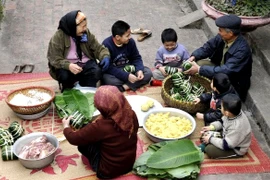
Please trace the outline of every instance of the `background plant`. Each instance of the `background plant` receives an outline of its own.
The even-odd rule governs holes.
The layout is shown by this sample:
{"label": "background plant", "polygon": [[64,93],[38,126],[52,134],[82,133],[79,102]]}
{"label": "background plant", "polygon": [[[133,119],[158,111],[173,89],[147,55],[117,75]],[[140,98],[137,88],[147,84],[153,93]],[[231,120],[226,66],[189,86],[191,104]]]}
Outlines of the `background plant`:
{"label": "background plant", "polygon": [[0,22],[1,22],[4,16],[4,8],[1,0],[0,3]]}
{"label": "background plant", "polygon": [[257,16],[270,17],[270,0],[206,0],[207,3],[212,6],[216,9],[220,11],[225,12],[229,14],[235,14],[241,16]]}

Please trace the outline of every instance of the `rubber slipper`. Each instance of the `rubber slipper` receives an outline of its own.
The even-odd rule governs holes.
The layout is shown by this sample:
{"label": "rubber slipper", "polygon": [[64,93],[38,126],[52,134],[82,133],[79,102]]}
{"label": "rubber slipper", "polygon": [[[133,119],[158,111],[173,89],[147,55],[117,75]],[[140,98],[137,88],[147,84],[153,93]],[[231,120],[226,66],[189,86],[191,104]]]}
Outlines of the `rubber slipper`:
{"label": "rubber slipper", "polygon": [[144,30],[142,34],[137,38],[137,42],[138,40],[140,42],[144,40],[152,35],[152,32],[149,30]]}
{"label": "rubber slipper", "polygon": [[131,30],[131,34],[142,34],[144,30],[143,28],[136,28],[138,29]]}
{"label": "rubber slipper", "polygon": [[35,65],[33,64],[25,64],[25,66],[24,64],[21,72],[26,73],[32,73],[35,67]]}
{"label": "rubber slipper", "polygon": [[13,70],[12,74],[13,73],[20,73],[22,68],[21,66],[17,64]]}

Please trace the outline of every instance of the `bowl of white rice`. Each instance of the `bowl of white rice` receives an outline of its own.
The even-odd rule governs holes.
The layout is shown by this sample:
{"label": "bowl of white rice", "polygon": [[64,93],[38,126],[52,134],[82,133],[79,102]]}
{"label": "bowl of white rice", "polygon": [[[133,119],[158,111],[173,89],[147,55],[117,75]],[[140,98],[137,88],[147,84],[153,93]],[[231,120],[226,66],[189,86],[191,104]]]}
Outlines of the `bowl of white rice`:
{"label": "bowl of white rice", "polygon": [[29,86],[31,87],[26,87],[15,90],[10,92],[7,96],[5,100],[9,107],[16,113],[24,115],[30,115],[39,113],[43,112],[49,108],[51,104],[55,97],[55,94],[53,90],[47,87],[39,86]]}

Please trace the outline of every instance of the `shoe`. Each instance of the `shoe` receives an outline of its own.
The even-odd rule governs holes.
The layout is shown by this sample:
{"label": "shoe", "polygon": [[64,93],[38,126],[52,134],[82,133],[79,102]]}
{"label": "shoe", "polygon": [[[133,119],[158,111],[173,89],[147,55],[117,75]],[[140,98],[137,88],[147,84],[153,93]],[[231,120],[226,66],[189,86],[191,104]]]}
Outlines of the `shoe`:
{"label": "shoe", "polygon": [[203,152],[205,152],[205,147],[207,146],[203,143],[198,146],[201,150]]}
{"label": "shoe", "polygon": [[152,80],[151,82],[150,80],[150,85],[153,86],[162,86],[162,81],[160,80]]}
{"label": "shoe", "polygon": [[131,34],[142,34],[144,30],[143,28],[136,28],[138,29],[131,30]]}
{"label": "shoe", "polygon": [[137,39],[137,41],[141,42],[142,41],[151,36],[152,34],[153,33],[149,30],[143,30],[143,31],[139,36]]}

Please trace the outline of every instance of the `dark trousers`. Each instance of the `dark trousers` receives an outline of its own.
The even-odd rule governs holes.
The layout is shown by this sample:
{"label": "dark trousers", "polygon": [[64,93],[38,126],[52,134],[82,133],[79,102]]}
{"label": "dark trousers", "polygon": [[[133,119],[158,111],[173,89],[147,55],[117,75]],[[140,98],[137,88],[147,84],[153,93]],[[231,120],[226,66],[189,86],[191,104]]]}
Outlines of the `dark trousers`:
{"label": "dark trousers", "polygon": [[211,158],[215,159],[219,159],[236,158],[242,157],[244,156],[237,155],[234,151],[233,149],[229,150],[224,150],[220,149],[215,146],[211,144],[208,144],[205,148],[205,153]]}
{"label": "dark trousers", "polygon": [[82,146],[78,146],[78,151],[88,159],[89,163],[94,171],[95,171],[98,178],[103,179],[110,179],[110,178],[103,175],[102,174],[99,170],[99,163],[101,158],[100,151],[100,144],[96,143],[97,144],[93,144]]}
{"label": "dark trousers", "polygon": [[106,85],[110,85],[117,86],[118,88],[123,86],[125,83],[131,90],[135,91],[139,88],[146,84],[150,82],[152,76],[152,72],[148,67],[144,67],[143,74],[144,74],[144,78],[140,81],[138,81],[134,83],[128,82],[130,81],[125,82],[117,78],[113,75],[109,74],[104,74],[103,77],[103,84]]}
{"label": "dark trousers", "polygon": [[58,81],[58,82],[62,84],[63,89],[68,88],[73,88],[75,82],[79,81],[80,86],[95,87],[96,87],[96,83],[102,78],[102,73],[101,69],[95,60],[90,60],[86,62],[85,66],[83,66],[83,69],[81,73],[75,75],[68,70],[64,69],[60,69],[56,70],[56,77]]}

